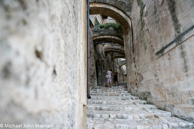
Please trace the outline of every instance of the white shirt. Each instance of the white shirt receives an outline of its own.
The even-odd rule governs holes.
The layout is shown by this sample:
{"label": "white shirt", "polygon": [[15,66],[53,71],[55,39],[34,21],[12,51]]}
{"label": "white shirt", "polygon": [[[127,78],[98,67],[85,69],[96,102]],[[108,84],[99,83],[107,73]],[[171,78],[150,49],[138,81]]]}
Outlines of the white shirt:
{"label": "white shirt", "polygon": [[109,71],[108,69],[108,75],[110,79],[111,77],[112,71]]}

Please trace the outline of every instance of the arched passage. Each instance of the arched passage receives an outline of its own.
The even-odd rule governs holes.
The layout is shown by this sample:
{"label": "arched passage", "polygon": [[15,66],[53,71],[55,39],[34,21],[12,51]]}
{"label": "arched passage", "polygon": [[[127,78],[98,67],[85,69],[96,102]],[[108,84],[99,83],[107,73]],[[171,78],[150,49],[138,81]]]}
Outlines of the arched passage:
{"label": "arched passage", "polygon": [[123,46],[119,45],[113,45],[107,44],[105,45],[104,46],[104,51],[105,53],[110,52],[117,52],[121,54],[124,54],[125,53],[124,50]]}
{"label": "arched passage", "polygon": [[[126,76],[128,84],[128,88],[133,94],[137,94],[144,99],[147,99],[151,102],[156,103],[160,107],[172,111],[177,115],[191,114],[190,109],[191,111],[190,105],[193,100],[186,99],[182,98],[178,101],[176,96],[183,94],[184,97],[188,95],[181,91],[186,87],[189,92],[189,83],[183,83],[179,76],[186,77],[189,81],[191,71],[190,64],[188,66],[188,60],[192,54],[187,55],[187,51],[185,47],[191,47],[192,39],[191,41],[192,36],[191,36],[193,28],[192,19],[191,15],[183,20],[182,21],[181,16],[184,16],[190,12],[192,7],[191,0],[189,4],[178,2],[162,1],[152,2],[148,2],[141,0],[133,1],[133,9],[130,15],[133,22],[133,29],[130,25],[128,18],[130,19],[129,15],[125,15],[126,12],[122,10],[117,6],[111,5],[112,1],[116,2],[125,1],[130,1],[132,0],[91,0],[90,10],[91,14],[99,14],[109,16],[113,18],[122,25],[125,33],[122,35],[124,46],[126,62],[118,66],[123,67],[127,71]],[[106,48],[103,52],[107,53],[107,57],[111,55],[113,60],[112,59],[112,63],[116,57],[112,53],[120,52],[118,48]],[[171,69],[177,62],[180,57],[177,53],[180,49],[181,53],[181,58],[184,58],[184,63],[179,64],[185,64],[181,67],[177,67],[177,69]],[[104,46],[104,42],[110,42],[106,38],[102,38],[102,37],[96,40],[102,42],[100,45]],[[183,11],[178,8],[180,5],[188,11]],[[173,89],[172,92],[169,93],[169,89]],[[168,5],[168,9],[164,7]],[[163,14],[167,14],[164,18]],[[105,22],[101,22],[102,26]],[[143,82],[142,83],[143,77],[145,77]],[[175,13],[178,16],[174,16]],[[125,16],[128,16],[127,20]],[[106,36],[105,34],[100,36]],[[165,74],[169,72],[169,75]],[[188,98],[191,98],[190,94]],[[192,115],[186,115],[190,117]],[[170,70],[165,67],[167,66]],[[177,72],[179,74],[177,77]],[[184,104],[188,104],[187,106]],[[121,12],[120,14],[119,9]]]}
{"label": "arched passage", "polygon": [[[104,29],[103,31],[100,31],[100,28],[93,30],[94,34],[93,35],[93,41],[95,45],[96,43],[95,47],[98,48],[101,46],[101,51],[99,51],[102,58],[101,60],[103,60],[105,65],[110,63],[105,62],[111,60],[112,63],[117,63],[117,61],[113,60],[112,61],[113,56],[116,56],[115,53],[119,53],[119,54],[124,56],[126,59],[126,62],[129,62],[130,59],[132,57],[130,53],[130,50],[127,50],[126,47],[128,48],[130,47],[131,35],[131,21],[129,15],[122,11],[123,10],[119,7],[114,6],[108,3],[101,2],[94,0],[92,3],[91,1],[89,6],[90,10],[90,15],[100,15],[107,16],[112,18],[118,23],[122,26],[122,33],[120,33],[121,35],[113,33],[113,32],[108,33],[104,33]],[[112,43],[112,45],[107,45],[110,47],[108,47],[104,44],[108,44]],[[114,46],[114,44],[117,45],[119,46]],[[104,66],[105,71],[107,70]],[[126,64],[126,65],[127,66],[129,63]],[[127,57],[131,57],[130,58],[127,58]],[[111,54],[111,58],[110,56]]]}
{"label": "arched passage", "polygon": [[101,14],[103,15],[112,17],[114,19],[123,26],[124,29],[125,27],[124,33],[128,33],[128,32],[131,27],[131,21],[129,17],[127,15],[117,8],[113,6],[107,4],[101,3],[90,2],[89,9],[90,7],[90,14]]}
{"label": "arched passage", "polygon": [[131,0],[89,0],[89,2],[102,3],[110,5],[119,9],[127,15],[130,16],[131,14],[131,4],[132,6]]}
{"label": "arched passage", "polygon": [[106,42],[118,44],[123,46],[124,45],[123,40],[122,38],[115,36],[103,35],[105,36],[99,36],[93,37],[93,42],[96,44],[98,44]]}
{"label": "arched passage", "polygon": [[105,52],[105,54],[109,52],[116,52],[122,54],[124,54],[124,51],[123,50],[115,49],[106,49]]}
{"label": "arched passage", "polygon": [[125,58],[125,57],[124,53],[123,55],[115,56],[112,57],[112,61],[113,60],[120,58]]}

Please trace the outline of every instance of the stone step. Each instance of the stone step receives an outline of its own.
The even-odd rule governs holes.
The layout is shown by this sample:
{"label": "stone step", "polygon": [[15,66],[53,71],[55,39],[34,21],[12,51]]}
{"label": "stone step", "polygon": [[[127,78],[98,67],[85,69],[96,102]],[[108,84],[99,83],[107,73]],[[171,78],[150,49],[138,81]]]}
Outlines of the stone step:
{"label": "stone step", "polygon": [[[126,85],[121,85],[119,86],[111,86],[111,88],[111,89],[116,88],[126,88]],[[92,88],[95,88],[93,89],[98,88],[110,88],[110,87],[98,86],[96,86]]]}
{"label": "stone step", "polygon": [[153,118],[156,117],[171,117],[171,113],[169,112],[154,112],[150,113],[144,110],[145,111],[141,110],[133,111],[135,110],[131,111],[130,113],[130,111],[126,112],[128,111],[105,111],[107,112],[101,111],[88,111],[87,116],[89,118],[104,118],[108,119],[106,118],[117,119],[130,119],[128,120],[137,119]]}
{"label": "stone step", "polygon": [[[97,124],[92,123],[87,125],[87,129],[164,129],[162,124],[160,125],[154,125],[148,124],[150,125],[144,124],[145,125],[140,125],[130,124],[132,125],[126,124],[121,124],[105,123],[95,123]],[[167,128],[165,129],[169,129],[171,128]],[[166,127],[168,127],[167,125]]]}
{"label": "stone step", "polygon": [[133,100],[137,100],[142,101],[138,98],[140,97],[128,96],[99,96],[91,95],[92,99],[91,97],[91,100],[107,100],[105,101],[114,100],[129,100],[127,101]]}
{"label": "stone step", "polygon": [[149,104],[145,105],[140,105],[142,106],[134,105],[125,105],[127,106],[119,105],[90,105],[86,108],[90,111],[98,110],[109,111],[131,111],[135,109],[136,110],[146,110],[146,111],[150,109],[157,109],[156,106],[152,105],[148,105]]}
{"label": "stone step", "polygon": [[106,101],[104,100],[95,100],[91,99],[89,100],[88,101],[88,105],[93,104],[98,104],[113,105],[130,105],[134,104],[132,105],[143,104],[147,104],[147,102],[143,100],[132,100],[128,101],[120,100],[121,101],[113,100]]}
{"label": "stone step", "polygon": [[100,86],[96,87],[92,87],[92,90],[99,89],[127,89],[127,87],[125,86],[118,86],[104,87],[105,86],[101,87],[103,86]]}
{"label": "stone step", "polygon": [[174,117],[165,117],[159,116],[159,120],[164,123],[168,124],[170,127],[177,126],[181,127],[185,129],[186,128],[190,128],[194,129],[193,126],[194,128],[194,124],[190,122],[188,122],[184,120]]}
{"label": "stone step", "polygon": [[120,92],[121,93],[125,91],[126,93],[127,91],[123,89],[117,90],[119,89],[112,90],[100,89],[95,89],[97,90],[92,90],[92,92],[99,92],[97,93],[104,92]]}
{"label": "stone step", "polygon": [[117,88],[115,87],[108,88],[110,87],[99,87],[95,88],[92,88],[91,91],[98,90],[103,90],[101,89],[106,90],[123,90],[127,91],[127,88],[125,87],[121,87]]}
{"label": "stone step", "polygon": [[96,93],[101,93],[99,94],[108,93],[120,93],[118,94],[127,93],[131,94],[127,91],[113,91],[115,92],[111,91],[106,91],[102,90],[104,91],[92,91],[90,92],[91,94]]}
{"label": "stone step", "polygon": [[[109,123],[101,124],[103,123],[100,123],[96,124],[92,124],[87,126],[87,129],[165,129],[161,126],[163,125],[149,125],[151,126],[145,125],[134,125],[120,124],[115,124]],[[169,128],[164,128],[167,129],[171,129]]]}
{"label": "stone step", "polygon": [[131,96],[131,94],[127,93],[92,93],[89,95],[94,96]]}
{"label": "stone step", "polygon": [[94,120],[88,120],[87,127],[87,129],[151,129],[153,128],[162,129],[162,123],[156,122],[158,121],[144,120],[126,120],[128,121],[121,120],[123,121],[119,120],[115,120],[111,119],[107,120],[96,119]]}
{"label": "stone step", "polygon": [[188,129],[193,129],[193,124],[185,121],[180,121],[175,123],[173,122],[163,122],[158,118],[154,118],[152,119],[136,120],[132,120],[110,119],[87,119],[87,129],[106,129],[101,127],[107,127],[107,129]]}
{"label": "stone step", "polygon": [[129,93],[128,92],[124,86],[120,86],[122,87],[114,87],[110,88],[102,87],[94,87],[96,88],[91,90],[91,96],[92,98],[87,101],[88,106],[87,107],[87,129],[194,129],[194,127],[193,123],[190,123],[175,117],[171,117],[171,113],[157,109],[156,106],[148,104],[147,103],[146,101],[139,99],[139,97],[134,96]]}
{"label": "stone step", "polygon": [[123,91],[123,90],[127,91],[127,89],[123,87],[119,88],[112,88],[103,87],[99,88],[94,88],[90,90],[93,91],[97,91],[101,90],[110,91]]}

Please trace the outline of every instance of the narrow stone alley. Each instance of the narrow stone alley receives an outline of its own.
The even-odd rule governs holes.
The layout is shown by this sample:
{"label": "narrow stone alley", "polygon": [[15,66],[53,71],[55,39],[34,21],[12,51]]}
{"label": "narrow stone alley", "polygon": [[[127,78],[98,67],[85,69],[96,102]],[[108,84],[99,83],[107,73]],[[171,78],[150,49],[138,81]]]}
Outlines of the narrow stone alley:
{"label": "narrow stone alley", "polygon": [[125,85],[121,86],[115,86],[110,88],[99,86],[96,87],[92,89],[91,93],[92,99],[88,99],[87,124],[87,129],[192,129],[194,128],[194,124],[175,117],[173,117],[171,113],[166,111],[160,110],[154,105],[150,104],[143,100],[139,99],[139,97],[131,95],[126,89]]}
{"label": "narrow stone alley", "polygon": [[0,129],[101,129],[194,129],[194,14],[194,0],[0,0]]}

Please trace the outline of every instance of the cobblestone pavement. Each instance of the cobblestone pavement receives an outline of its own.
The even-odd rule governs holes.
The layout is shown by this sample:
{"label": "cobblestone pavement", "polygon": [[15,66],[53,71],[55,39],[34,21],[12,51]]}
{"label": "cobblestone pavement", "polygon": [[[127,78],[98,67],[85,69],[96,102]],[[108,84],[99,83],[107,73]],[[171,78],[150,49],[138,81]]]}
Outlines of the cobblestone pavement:
{"label": "cobblestone pavement", "polygon": [[91,96],[92,98],[88,100],[87,115],[87,129],[194,129],[194,124],[175,117],[171,117],[171,113],[169,112],[157,109],[156,106],[149,104],[145,101],[144,100],[140,100],[139,98],[128,93],[124,86],[120,86],[116,87],[108,88],[98,86],[91,90]]}

